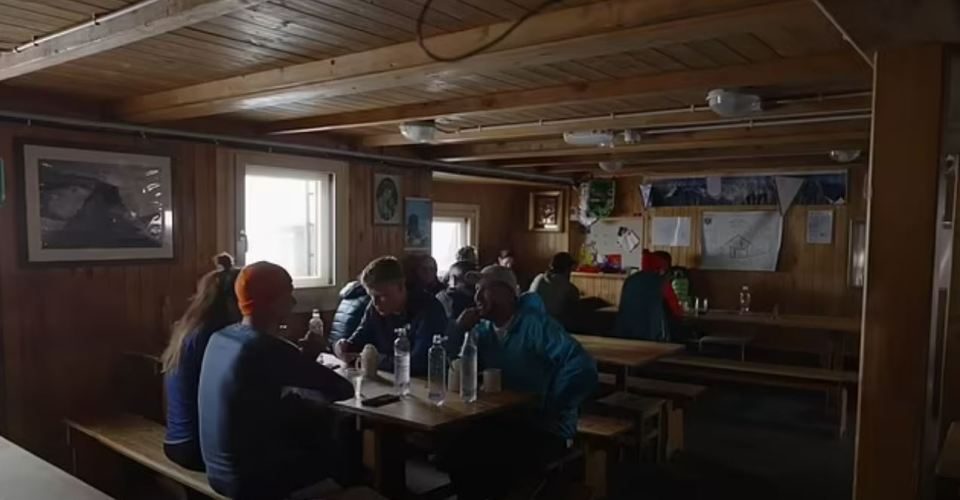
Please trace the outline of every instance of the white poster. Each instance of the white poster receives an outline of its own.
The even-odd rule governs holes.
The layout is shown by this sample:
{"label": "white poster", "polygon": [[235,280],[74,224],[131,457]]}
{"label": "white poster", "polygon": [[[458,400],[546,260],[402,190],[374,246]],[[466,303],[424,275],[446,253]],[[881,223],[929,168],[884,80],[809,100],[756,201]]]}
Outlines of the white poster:
{"label": "white poster", "polygon": [[775,179],[777,189],[778,203],[781,215],[785,215],[789,208],[793,203],[800,189],[805,181],[803,178],[793,177],[777,176]]}
{"label": "white poster", "polygon": [[733,211],[731,212],[704,212],[702,222],[703,229],[702,258],[701,268],[705,269],[754,271],[776,271],[782,236],[782,217],[778,211]]}
{"label": "white poster", "polygon": [[807,221],[806,242],[809,244],[831,244],[833,232],[833,210],[809,210],[807,214]]}
{"label": "white poster", "polygon": [[691,217],[653,217],[652,230],[652,246],[688,247],[691,243]]}

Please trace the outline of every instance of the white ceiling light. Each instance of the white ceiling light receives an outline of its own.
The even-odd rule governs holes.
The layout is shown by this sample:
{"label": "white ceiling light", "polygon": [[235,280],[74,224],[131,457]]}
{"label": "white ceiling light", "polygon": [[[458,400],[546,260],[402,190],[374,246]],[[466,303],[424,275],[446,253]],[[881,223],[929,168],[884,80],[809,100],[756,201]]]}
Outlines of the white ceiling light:
{"label": "white ceiling light", "polygon": [[713,89],[707,95],[706,100],[711,110],[721,117],[735,117],[748,115],[762,111],[762,100],[758,95],[752,94],[748,94],[730,90],[722,89]]}
{"label": "white ceiling light", "polygon": [[623,168],[623,164],[621,161],[613,160],[607,160],[605,161],[600,161],[598,164],[601,170],[605,172],[611,173],[619,171]]}
{"label": "white ceiling light", "polygon": [[400,132],[403,137],[412,142],[420,144],[429,143],[433,141],[437,130],[434,120],[423,120],[403,123],[399,126]]}
{"label": "white ceiling light", "polygon": [[593,130],[587,131],[564,132],[563,137],[565,143],[575,146],[598,146],[603,147],[608,146],[612,146],[614,141],[614,133],[609,130]]}
{"label": "white ceiling light", "polygon": [[849,163],[859,159],[862,153],[861,150],[831,150],[829,154],[830,159],[836,162],[841,163]]}

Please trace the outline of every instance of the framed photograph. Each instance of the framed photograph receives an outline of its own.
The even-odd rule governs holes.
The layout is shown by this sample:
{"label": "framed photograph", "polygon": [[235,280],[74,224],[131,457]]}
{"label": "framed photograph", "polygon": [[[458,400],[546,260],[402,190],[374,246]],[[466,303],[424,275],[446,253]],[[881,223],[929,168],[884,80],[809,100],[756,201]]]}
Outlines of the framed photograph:
{"label": "framed photograph", "polygon": [[424,198],[408,198],[405,199],[406,226],[405,227],[405,250],[412,251],[417,251],[424,250],[429,252],[431,250],[432,224],[432,200]]}
{"label": "framed photograph", "polygon": [[563,232],[564,215],[563,191],[547,191],[545,192],[534,192],[530,194],[529,209],[529,229],[532,231],[555,232]]}
{"label": "framed photograph", "polygon": [[400,176],[383,174],[374,174],[373,195],[373,204],[374,224],[389,225],[397,225],[401,224],[402,217],[401,194],[401,181]]}
{"label": "framed photograph", "polygon": [[33,145],[25,145],[23,153],[28,262],[102,261],[173,258],[173,202],[170,158],[166,157]]}

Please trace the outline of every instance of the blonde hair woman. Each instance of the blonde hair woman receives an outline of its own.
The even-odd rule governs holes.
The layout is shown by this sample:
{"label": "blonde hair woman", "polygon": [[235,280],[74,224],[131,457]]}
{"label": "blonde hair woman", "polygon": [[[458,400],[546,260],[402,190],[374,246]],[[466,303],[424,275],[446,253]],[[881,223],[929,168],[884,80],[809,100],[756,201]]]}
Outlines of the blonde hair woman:
{"label": "blonde hair woman", "polygon": [[171,460],[188,469],[201,471],[205,469],[199,445],[198,388],[202,362],[208,341],[213,333],[241,320],[234,288],[238,272],[230,255],[224,253],[213,258],[217,268],[203,276],[198,283],[197,290],[184,314],[174,325],[169,343],[162,356],[167,402],[167,427],[164,448],[165,453]]}

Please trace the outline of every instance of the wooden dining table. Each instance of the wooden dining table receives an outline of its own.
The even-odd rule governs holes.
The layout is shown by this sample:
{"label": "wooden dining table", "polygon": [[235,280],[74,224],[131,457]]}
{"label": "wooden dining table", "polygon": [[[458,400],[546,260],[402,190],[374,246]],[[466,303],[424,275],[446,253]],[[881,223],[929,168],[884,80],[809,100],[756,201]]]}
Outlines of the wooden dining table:
{"label": "wooden dining table", "polygon": [[642,367],[666,356],[682,351],[686,346],[678,344],[631,339],[578,334],[573,336],[597,362],[617,366],[619,369],[617,373],[617,385],[620,390],[625,389],[630,369]]}
{"label": "wooden dining table", "polygon": [[104,500],[112,500],[110,497],[89,485],[7,440],[0,438],[0,499],[8,500],[49,499]]}
{"label": "wooden dining table", "polygon": [[[371,428],[374,442],[373,450],[374,488],[390,498],[399,498],[406,494],[405,457],[404,453],[405,435],[409,432],[438,433],[473,424],[480,420],[516,409],[533,400],[533,396],[509,391],[502,391],[494,393],[479,392],[477,400],[469,403],[462,400],[459,393],[448,392],[445,401],[439,405],[429,400],[426,380],[411,378],[410,394],[396,402],[377,407],[367,406],[353,398],[335,403],[333,407],[340,411],[356,415],[364,420]],[[364,378],[360,393],[364,399],[395,393],[392,373],[380,371],[376,378]],[[322,364],[337,368],[342,375],[342,362],[331,356],[324,355],[319,359]]]}
{"label": "wooden dining table", "polygon": [[704,313],[692,313],[684,315],[684,324],[705,328],[720,324],[730,324],[757,327],[768,327],[768,331],[783,330],[802,330],[821,333],[827,336],[826,358],[823,366],[840,370],[843,369],[843,357],[848,339],[852,337],[858,339],[861,321],[860,317],[789,314],[775,314],[771,312],[742,312],[731,310],[711,310]]}

